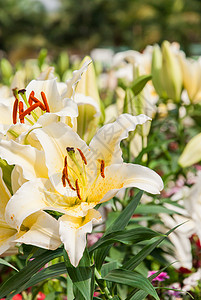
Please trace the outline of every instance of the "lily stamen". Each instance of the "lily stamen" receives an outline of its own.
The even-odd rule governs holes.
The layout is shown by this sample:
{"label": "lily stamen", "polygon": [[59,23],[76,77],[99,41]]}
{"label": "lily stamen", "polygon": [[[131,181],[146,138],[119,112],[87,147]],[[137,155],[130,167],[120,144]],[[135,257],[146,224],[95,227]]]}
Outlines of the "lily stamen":
{"label": "lily stamen", "polygon": [[13,124],[16,124],[17,122],[17,114],[18,104],[18,100],[16,97],[13,107]]}
{"label": "lily stamen", "polygon": [[31,111],[32,111],[36,108],[40,106],[40,104],[38,103],[36,103],[34,104],[24,111],[22,111],[24,112],[19,115],[20,120],[24,118],[26,115],[31,113]]}
{"label": "lily stamen", "polygon": [[75,182],[77,195],[80,200],[82,200],[80,193],[80,189],[78,184],[78,180],[77,178]]}
{"label": "lily stamen", "polygon": [[44,111],[46,110],[46,108],[43,103],[42,103],[34,96],[30,94],[30,97],[33,102],[38,103],[40,108]]}
{"label": "lily stamen", "polygon": [[46,112],[50,112],[50,110],[47,100],[45,93],[42,91],[41,94],[42,100],[43,100],[46,111]]}
{"label": "lily stamen", "polygon": [[[19,115],[23,114],[24,110],[23,107],[23,103],[21,100],[19,103]],[[21,123],[24,123],[24,117],[21,117],[20,120]]]}
{"label": "lily stamen", "polygon": [[64,187],[66,187],[66,181],[67,181],[70,188],[75,191],[76,190],[72,185],[68,177],[68,172],[67,167],[68,169],[67,162],[67,156],[65,156],[64,161],[64,167],[62,173],[62,182]]}
{"label": "lily stamen", "polygon": [[83,161],[85,165],[87,165],[87,161],[86,158],[83,153],[78,147],[77,150],[78,150]]}
{"label": "lily stamen", "polygon": [[30,106],[31,106],[33,102],[32,97],[34,97],[34,93],[35,95],[34,91],[32,91],[29,96],[29,98],[28,102]]}
{"label": "lily stamen", "polygon": [[105,164],[104,160],[101,160],[100,162],[101,164],[100,168],[100,172],[102,177],[105,178],[104,170],[105,168]]}

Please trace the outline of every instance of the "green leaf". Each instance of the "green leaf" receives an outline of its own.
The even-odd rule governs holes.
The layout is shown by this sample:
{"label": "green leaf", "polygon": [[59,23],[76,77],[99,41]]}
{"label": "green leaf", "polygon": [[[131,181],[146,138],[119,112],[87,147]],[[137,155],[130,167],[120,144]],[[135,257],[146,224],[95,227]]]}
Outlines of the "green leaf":
{"label": "green leaf", "polygon": [[106,280],[111,281],[116,283],[128,285],[133,287],[138,288],[146,292],[155,298],[155,299],[160,300],[154,288],[148,279],[142,275],[136,272],[131,271],[127,270],[120,269],[116,269],[116,270],[111,271],[107,276],[102,279]]}
{"label": "green leaf", "polygon": [[52,292],[48,294],[45,298],[45,300],[53,300],[57,299],[57,296],[62,293],[60,292],[54,291],[56,292]]}
{"label": "green leaf", "polygon": [[[95,242],[94,247],[96,247],[96,244],[100,242],[105,236],[111,233],[116,232],[120,230],[122,230],[126,227],[136,208],[142,196],[143,192],[144,191],[139,191],[137,194],[131,201],[127,206],[121,213],[117,219],[112,223],[106,231],[102,238],[96,243]],[[107,255],[111,247],[111,245],[103,248],[99,249],[96,250],[94,256],[96,267],[99,271],[100,270],[105,258]]]}
{"label": "green leaf", "polygon": [[68,256],[65,250],[63,250],[64,258],[67,271],[74,285],[79,291],[86,300],[92,299],[91,298],[91,285],[92,269],[90,266],[90,261],[88,251],[86,248],[85,251],[81,260],[77,268],[76,268],[71,264]]}
{"label": "green leaf", "polygon": [[29,261],[28,265],[21,270],[16,274],[11,277],[4,283],[0,286],[0,298],[2,298],[8,295],[13,291],[15,291],[18,287],[23,285],[27,283],[34,274],[39,270],[48,262],[57,257],[61,256],[63,252],[63,249],[58,249],[54,251],[49,250],[39,256],[30,262]]}
{"label": "green leaf", "polygon": [[142,204],[138,206],[135,212],[137,214],[157,214],[162,213],[173,214],[176,212],[173,210],[167,209],[167,208],[161,205],[146,205],[148,204],[144,205]]}
{"label": "green leaf", "polygon": [[16,271],[19,272],[19,270],[15,267],[6,261],[0,258],[0,264],[2,264],[12,268]]}
{"label": "green leaf", "polygon": [[133,270],[149,255],[163,240],[168,237],[167,236],[177,228],[183,224],[185,223],[185,222],[176,226],[165,234],[164,236],[158,239],[154,242],[145,246],[140,252],[128,261],[127,262],[123,264],[122,268],[125,269],[129,270]]}
{"label": "green leaf", "polygon": [[153,75],[143,75],[139,77],[135,80],[134,81],[132,85],[132,89],[135,95],[135,96],[139,94],[143,89],[148,81],[151,80],[152,76]]}
{"label": "green leaf", "polygon": [[141,300],[145,299],[145,298],[148,294],[148,293],[142,290],[138,290],[131,298],[127,298],[126,300]]}
{"label": "green leaf", "polygon": [[148,228],[144,227],[138,227],[138,228],[110,233],[106,235],[102,238],[95,244],[90,248],[90,251],[93,251],[98,248],[115,243],[115,242],[130,243],[137,243],[141,241],[150,239],[157,236],[162,235]]}
{"label": "green leaf", "polygon": [[72,280],[71,280],[69,276],[67,276],[67,299],[74,299],[73,286]]}
{"label": "green leaf", "polygon": [[[143,300],[148,294],[148,293],[138,289],[134,289],[126,299],[127,300]],[[174,263],[171,263],[169,264],[157,272],[148,277],[148,279],[150,282],[162,272],[166,270],[169,266],[173,264]]]}

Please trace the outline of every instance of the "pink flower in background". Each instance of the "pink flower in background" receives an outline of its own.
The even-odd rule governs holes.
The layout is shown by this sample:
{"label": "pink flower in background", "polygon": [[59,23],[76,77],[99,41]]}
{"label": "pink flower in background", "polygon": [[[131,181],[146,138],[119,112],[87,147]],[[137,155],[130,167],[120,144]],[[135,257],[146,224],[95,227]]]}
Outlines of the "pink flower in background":
{"label": "pink flower in background", "polygon": [[102,237],[103,233],[91,233],[93,234],[89,234],[87,235],[88,247],[89,247],[93,245],[95,243]]}
{"label": "pink flower in background", "polygon": [[[161,272],[160,274],[153,279],[151,280],[154,281],[161,281],[159,282],[166,280],[164,279],[169,279],[169,277],[167,273],[165,272]],[[148,271],[148,277],[156,273],[158,271]]]}

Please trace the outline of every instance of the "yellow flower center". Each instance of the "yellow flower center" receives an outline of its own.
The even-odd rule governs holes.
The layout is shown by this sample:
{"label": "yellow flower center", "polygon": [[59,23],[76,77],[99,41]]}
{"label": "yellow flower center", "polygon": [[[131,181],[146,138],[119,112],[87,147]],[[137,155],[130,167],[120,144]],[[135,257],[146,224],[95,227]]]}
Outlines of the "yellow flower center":
{"label": "yellow flower center", "polygon": [[[88,194],[89,186],[87,178],[86,168],[85,167],[87,164],[87,160],[85,156],[81,150],[79,148],[75,149],[72,147],[68,147],[66,148],[67,152],[67,156],[65,156],[64,161],[64,167],[62,173],[62,178],[61,178],[64,188],[68,182],[68,186],[74,191],[76,191],[79,202],[87,201],[88,199]],[[99,166],[98,170],[97,175],[94,181],[93,180],[93,185],[94,185],[100,174],[104,179],[105,177],[104,171],[105,165],[104,160],[98,160],[100,168]],[[70,158],[70,161],[67,159]]]}

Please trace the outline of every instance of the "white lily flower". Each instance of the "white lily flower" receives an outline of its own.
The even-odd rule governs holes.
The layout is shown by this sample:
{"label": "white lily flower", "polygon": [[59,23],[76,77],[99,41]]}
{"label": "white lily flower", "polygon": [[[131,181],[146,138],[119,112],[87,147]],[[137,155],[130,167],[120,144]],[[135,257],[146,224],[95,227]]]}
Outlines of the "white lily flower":
{"label": "white lily flower", "polygon": [[[119,117],[116,122],[103,126],[97,133],[91,141],[89,146],[67,125],[59,123],[50,124],[45,127],[36,129],[35,134],[43,148],[46,159],[46,164],[48,171],[48,176],[41,178],[37,178],[25,183],[13,196],[9,202],[6,211],[6,221],[15,226],[19,226],[28,215],[43,209],[55,210],[65,215],[59,219],[60,225],[60,237],[69,255],[72,264],[77,265],[82,255],[85,244],[85,238],[86,232],[90,232],[91,222],[96,220],[100,220],[100,215],[96,212],[92,210],[97,204],[110,200],[120,189],[127,187],[137,187],[153,194],[159,193],[163,188],[163,183],[159,175],[148,168],[138,165],[123,163],[122,153],[120,146],[121,140],[127,137],[129,131],[135,130],[136,126],[143,124],[150,119],[144,115],[140,115],[135,117],[128,114],[124,114]],[[73,229],[70,234],[74,234],[74,240],[78,245],[73,248],[69,249],[69,245],[68,230],[65,232],[64,227],[69,229],[69,225]],[[10,152],[5,154],[4,158],[8,157],[13,163],[15,158],[12,159],[12,147],[10,147]],[[15,215],[11,220],[11,211],[15,211]],[[23,168],[23,161],[20,166]],[[75,238],[78,234],[80,238]],[[42,163],[40,168],[43,168]],[[71,225],[68,222],[75,224]]]}
{"label": "white lily flower", "polygon": [[[35,123],[39,125],[44,126],[52,122],[56,122],[61,121],[76,129],[76,119],[78,115],[78,109],[77,105],[73,99],[75,87],[81,78],[82,73],[86,70],[90,61],[88,61],[80,68],[82,69],[73,72],[73,78],[67,81],[67,84],[63,83],[58,83],[52,74],[53,70],[51,67],[40,75],[39,79],[31,81],[25,89],[20,90],[14,89],[15,99],[12,97],[8,99],[4,99],[0,100],[0,113],[1,123],[0,132],[5,134],[7,129],[7,134],[10,138],[15,139],[23,132],[26,132],[27,128],[25,125],[29,126],[33,126]],[[12,124],[17,124],[17,126],[12,126]]]}
{"label": "white lily flower", "polygon": [[[11,195],[4,182],[2,176],[2,171],[0,168],[0,231],[0,254],[4,253],[4,252],[13,247],[14,243],[24,243],[33,245],[52,250],[58,248],[61,243],[58,234],[59,229],[57,221],[52,217],[46,213],[42,211],[37,212],[32,214],[22,221],[19,227],[16,227],[8,224],[5,219],[5,212],[6,206],[8,202],[11,197]],[[11,210],[11,218],[13,218],[15,212]]]}

